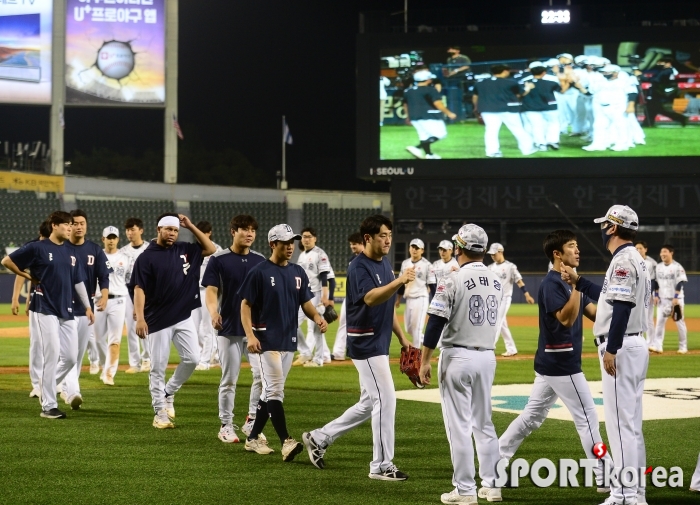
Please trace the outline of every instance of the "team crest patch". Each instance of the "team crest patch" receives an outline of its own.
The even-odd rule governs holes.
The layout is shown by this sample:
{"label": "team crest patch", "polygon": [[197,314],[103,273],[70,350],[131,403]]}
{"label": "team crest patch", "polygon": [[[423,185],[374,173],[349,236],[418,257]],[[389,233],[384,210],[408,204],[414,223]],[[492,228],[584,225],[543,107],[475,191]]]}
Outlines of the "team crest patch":
{"label": "team crest patch", "polygon": [[616,266],[613,270],[611,280],[615,283],[623,283],[629,280],[631,274],[630,269],[620,266]]}

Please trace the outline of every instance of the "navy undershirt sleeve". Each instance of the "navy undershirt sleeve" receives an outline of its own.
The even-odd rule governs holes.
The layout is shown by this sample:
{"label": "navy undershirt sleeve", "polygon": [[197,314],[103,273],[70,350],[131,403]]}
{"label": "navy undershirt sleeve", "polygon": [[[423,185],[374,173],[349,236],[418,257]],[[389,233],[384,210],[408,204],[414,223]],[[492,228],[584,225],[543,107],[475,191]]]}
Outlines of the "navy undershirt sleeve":
{"label": "navy undershirt sleeve", "polygon": [[397,294],[401,296],[403,296],[405,292],[405,284],[398,289]]}
{"label": "navy undershirt sleeve", "polygon": [[623,339],[627,328],[629,318],[634,304],[630,302],[620,301],[617,300],[612,302],[613,306],[613,312],[607,342],[606,351],[614,355],[622,346]]}
{"label": "navy undershirt sleeve", "polygon": [[433,301],[432,300],[436,292],[437,284],[430,284],[428,285],[430,293],[429,297],[429,301]]}
{"label": "navy undershirt sleeve", "polygon": [[683,287],[685,283],[685,281],[681,281],[675,286],[675,290],[678,291],[680,291]]}
{"label": "navy undershirt sleeve", "polygon": [[582,277],[580,277],[576,285],[576,289],[590,298],[595,301],[599,301],[600,296],[602,287],[597,285],[586,279]]}
{"label": "navy undershirt sleeve", "polygon": [[326,287],[328,285],[328,281],[327,276],[328,272],[320,272],[319,275],[319,279],[321,282],[322,287]]}
{"label": "navy undershirt sleeve", "polygon": [[428,348],[435,349],[437,345],[443,330],[448,321],[446,318],[432,314],[430,314],[424,336],[423,345]]}
{"label": "navy undershirt sleeve", "polygon": [[658,291],[659,287],[659,286],[658,282],[654,279],[655,280],[651,280],[651,287],[652,291]]}
{"label": "navy undershirt sleeve", "polygon": [[336,285],[335,277],[331,279],[328,279],[329,291],[329,300],[334,300],[334,293]]}

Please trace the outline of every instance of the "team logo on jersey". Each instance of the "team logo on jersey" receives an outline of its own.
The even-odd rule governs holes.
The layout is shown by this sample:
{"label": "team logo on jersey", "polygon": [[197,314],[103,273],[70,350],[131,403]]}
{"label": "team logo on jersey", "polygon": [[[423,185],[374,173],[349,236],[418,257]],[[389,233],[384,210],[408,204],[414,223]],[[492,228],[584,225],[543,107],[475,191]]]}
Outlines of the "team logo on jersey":
{"label": "team logo on jersey", "polygon": [[299,290],[301,289],[302,280],[301,277],[295,277],[296,285],[296,289]]}
{"label": "team logo on jersey", "polygon": [[94,263],[95,257],[92,255],[88,255],[87,258],[87,265],[93,265]]}
{"label": "team logo on jersey", "polygon": [[270,276],[271,286],[275,286],[275,280],[274,276]]}
{"label": "team logo on jersey", "polygon": [[629,269],[622,266],[616,266],[613,270],[611,281],[618,284],[628,281],[631,275],[631,273]]}
{"label": "team logo on jersey", "polygon": [[53,254],[51,253],[49,253],[49,261],[52,261],[53,259]]}

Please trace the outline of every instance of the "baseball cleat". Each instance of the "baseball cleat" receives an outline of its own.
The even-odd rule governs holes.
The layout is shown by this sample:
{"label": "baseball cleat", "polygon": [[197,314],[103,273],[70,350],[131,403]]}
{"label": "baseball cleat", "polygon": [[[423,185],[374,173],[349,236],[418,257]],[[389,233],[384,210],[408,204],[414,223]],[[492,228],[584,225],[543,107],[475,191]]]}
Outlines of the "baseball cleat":
{"label": "baseball cleat", "polygon": [[314,361],[308,361],[302,366],[307,367],[322,367],[323,365],[318,363]]}
{"label": "baseball cleat", "polygon": [[221,368],[221,364],[219,360],[217,359],[212,359],[209,366],[210,370],[212,368]]}
{"label": "baseball cleat", "polygon": [[559,144],[557,143],[552,143],[548,145],[554,150],[559,150],[560,148]]}
{"label": "baseball cleat", "polygon": [[476,504],[478,503],[476,495],[459,495],[458,491],[455,487],[450,493],[443,493],[441,496],[441,502],[445,504]]}
{"label": "baseball cleat", "polygon": [[151,368],[151,361],[149,360],[143,360],[141,365],[139,368],[139,372],[150,372]]}
{"label": "baseball cleat", "polygon": [[165,398],[166,404],[166,411],[167,415],[171,420],[175,419],[174,399],[174,395],[167,395],[167,393]]}
{"label": "baseball cleat", "polygon": [[61,391],[60,394],[60,398],[65,402],[63,403],[68,403],[68,397],[65,391]]}
{"label": "baseball cleat", "polygon": [[126,370],[125,371],[126,374],[136,374],[140,372],[141,371],[141,367],[137,367],[130,367]]}
{"label": "baseball cleat", "polygon": [[504,357],[509,357],[517,355],[517,351],[515,352],[505,352],[500,355]]}
{"label": "baseball cleat", "polygon": [[478,495],[477,493],[478,498],[487,499],[488,502],[498,502],[502,501],[501,490],[500,488],[493,488],[483,487],[478,490]]}
{"label": "baseball cleat", "polygon": [[311,361],[311,358],[306,356],[301,355],[300,354],[292,364],[294,366],[300,366],[304,365],[304,363]]}
{"label": "baseball cleat", "polygon": [[623,502],[619,502],[612,498],[613,497],[608,497],[604,502],[599,505],[623,505]]}
{"label": "baseball cleat", "polygon": [[690,488],[689,487],[689,491],[692,492],[696,493],[700,493],[700,489]]}
{"label": "baseball cleat", "polygon": [[425,159],[442,159],[441,156],[440,156],[436,154],[426,154]]}
{"label": "baseball cleat", "polygon": [[90,375],[95,375],[99,373],[100,371],[100,365],[97,363],[92,363],[91,362],[89,371]]}
{"label": "baseball cleat", "polygon": [[247,416],[244,424],[241,430],[244,434],[248,437],[252,431],[255,420],[255,418],[251,418],[250,416]]}
{"label": "baseball cleat", "polygon": [[51,419],[62,419],[66,418],[66,414],[58,409],[59,408],[53,408],[46,411],[42,411],[40,415],[40,417]]}
{"label": "baseball cleat", "polygon": [[313,438],[310,433],[306,432],[302,434],[302,440],[306,448],[311,462],[316,468],[320,469],[324,469],[325,465],[324,458],[325,452],[326,450],[319,445]]}
{"label": "baseball cleat", "polygon": [[79,410],[83,402],[82,395],[81,397],[80,393],[75,393],[67,402],[65,402],[69,404],[72,410]]}
{"label": "baseball cleat", "polygon": [[153,424],[154,427],[160,429],[169,429],[175,427],[168,415],[165,409],[161,409],[154,417]]}
{"label": "baseball cleat", "polygon": [[649,351],[653,353],[659,354],[663,354],[663,349],[659,348],[651,347],[649,347]]}
{"label": "baseball cleat", "polygon": [[408,146],[407,145],[406,150],[407,151],[415,157],[419,159],[425,159],[426,157],[424,153],[420,148],[413,146]]}
{"label": "baseball cleat", "polygon": [[105,385],[109,385],[113,386],[114,385],[114,381],[112,376],[106,375],[103,378],[102,376],[102,381]]}
{"label": "baseball cleat", "polygon": [[678,354],[687,354],[688,352],[688,350],[686,349],[680,349],[676,352],[678,352]]}
{"label": "baseball cleat", "polygon": [[258,454],[267,455],[275,452],[274,450],[268,446],[267,440],[260,437],[254,440],[246,439],[245,446],[245,450],[249,452],[254,452]]}
{"label": "baseball cleat", "polygon": [[408,475],[400,471],[396,466],[392,464],[386,469],[378,473],[371,473],[368,475],[370,479],[388,481],[403,481],[408,479]]}
{"label": "baseball cleat", "polygon": [[543,145],[538,145],[537,148],[540,152],[547,152],[548,148],[547,149],[547,145],[541,144]]}
{"label": "baseball cleat", "polygon": [[495,152],[497,153],[487,154],[486,155],[487,157],[492,158],[502,158],[503,156],[504,155],[500,152]]}
{"label": "baseball cleat", "polygon": [[239,437],[237,436],[235,431],[238,427],[229,423],[221,427],[221,428],[218,434],[218,438],[225,443],[239,443],[240,441]]}
{"label": "baseball cleat", "polygon": [[196,371],[204,371],[209,370],[210,366],[209,364],[200,362],[195,368]]}
{"label": "baseball cleat", "polygon": [[34,388],[34,390],[33,388],[29,394],[30,399],[31,398],[39,398],[40,396],[40,392],[38,389]]}
{"label": "baseball cleat", "polygon": [[295,457],[298,454],[302,451],[304,447],[302,443],[298,442],[292,438],[287,438],[284,442],[282,449],[283,462],[291,462]]}

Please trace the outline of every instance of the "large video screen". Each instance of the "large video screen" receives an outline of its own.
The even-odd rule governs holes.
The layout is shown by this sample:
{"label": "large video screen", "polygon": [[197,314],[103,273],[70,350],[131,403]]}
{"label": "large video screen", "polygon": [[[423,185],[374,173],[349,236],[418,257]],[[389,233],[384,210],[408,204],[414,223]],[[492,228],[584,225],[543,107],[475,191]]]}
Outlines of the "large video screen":
{"label": "large video screen", "polygon": [[66,42],[66,103],[76,105],[164,106],[165,97],[165,0],[104,0],[92,3],[81,0],[67,0]]}
{"label": "large video screen", "polygon": [[51,104],[51,84],[52,4],[53,0],[36,0],[32,2],[0,2],[0,102],[28,104]]}
{"label": "large video screen", "polygon": [[620,41],[616,43],[587,44],[430,46],[388,47],[380,50],[379,79],[379,160],[523,158],[663,157],[700,155],[700,56],[697,43]]}

